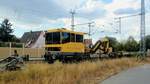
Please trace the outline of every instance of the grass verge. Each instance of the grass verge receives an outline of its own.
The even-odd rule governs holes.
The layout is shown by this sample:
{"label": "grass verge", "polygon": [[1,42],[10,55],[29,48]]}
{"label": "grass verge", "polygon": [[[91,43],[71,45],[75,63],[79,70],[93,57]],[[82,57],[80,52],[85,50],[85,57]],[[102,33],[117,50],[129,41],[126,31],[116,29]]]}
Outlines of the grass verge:
{"label": "grass verge", "polygon": [[129,68],[139,66],[150,62],[150,61],[148,58],[147,61],[141,62],[137,61],[136,58],[120,58],[122,59],[117,59],[107,60],[92,62],[87,61],[85,62],[74,64],[64,64],[57,62],[54,64],[50,65],[45,63],[29,64],[26,65],[24,70],[9,72],[4,72],[0,74],[0,84],[95,84],[99,83],[103,80],[113,75]]}

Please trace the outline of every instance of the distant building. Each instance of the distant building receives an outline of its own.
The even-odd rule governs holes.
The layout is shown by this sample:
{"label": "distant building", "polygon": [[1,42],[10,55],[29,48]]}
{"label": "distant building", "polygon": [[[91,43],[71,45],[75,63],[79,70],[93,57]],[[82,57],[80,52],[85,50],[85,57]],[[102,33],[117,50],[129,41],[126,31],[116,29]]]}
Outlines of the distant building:
{"label": "distant building", "polygon": [[93,45],[92,40],[93,39],[84,39],[84,43],[86,46],[86,47],[90,48],[89,47]]}
{"label": "distant building", "polygon": [[25,32],[21,39],[21,42],[24,43],[25,47],[28,48],[40,48],[44,47],[45,41],[45,36],[44,38],[45,32],[41,31],[32,31],[30,32]]}

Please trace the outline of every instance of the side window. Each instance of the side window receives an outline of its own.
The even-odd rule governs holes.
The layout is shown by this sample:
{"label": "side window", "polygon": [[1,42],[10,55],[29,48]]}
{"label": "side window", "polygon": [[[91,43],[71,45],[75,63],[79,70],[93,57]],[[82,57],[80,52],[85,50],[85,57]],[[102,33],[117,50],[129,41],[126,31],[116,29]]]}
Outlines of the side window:
{"label": "side window", "polygon": [[52,44],[53,42],[53,37],[52,33],[46,33],[46,40],[45,38],[46,42],[45,40],[46,44]]}
{"label": "side window", "polygon": [[62,43],[65,43],[70,42],[70,33],[64,32],[62,32]]}
{"label": "side window", "polygon": [[70,40],[71,42],[75,42],[75,34],[71,33],[70,36]]}
{"label": "side window", "polygon": [[55,44],[59,44],[60,42],[60,32],[54,32],[53,35],[53,43]]}
{"label": "side window", "polygon": [[83,42],[83,35],[76,35],[76,42]]}

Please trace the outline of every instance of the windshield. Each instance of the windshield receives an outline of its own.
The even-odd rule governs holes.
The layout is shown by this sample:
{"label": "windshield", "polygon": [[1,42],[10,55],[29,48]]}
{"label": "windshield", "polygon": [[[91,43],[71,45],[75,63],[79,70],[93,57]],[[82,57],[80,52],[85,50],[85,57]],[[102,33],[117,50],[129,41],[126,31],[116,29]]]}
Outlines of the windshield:
{"label": "windshield", "polygon": [[76,35],[76,42],[83,42],[83,35]]}
{"label": "windshield", "polygon": [[64,32],[62,32],[62,43],[65,43],[70,42],[70,33]]}
{"label": "windshield", "polygon": [[46,44],[60,44],[60,32],[55,32],[51,33],[46,33],[46,42],[45,40]]}

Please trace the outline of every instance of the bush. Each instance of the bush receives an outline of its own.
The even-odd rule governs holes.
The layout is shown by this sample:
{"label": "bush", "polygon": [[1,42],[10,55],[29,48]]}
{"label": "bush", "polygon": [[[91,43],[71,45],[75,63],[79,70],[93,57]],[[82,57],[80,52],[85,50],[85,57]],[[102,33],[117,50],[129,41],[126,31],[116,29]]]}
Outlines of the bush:
{"label": "bush", "polygon": [[[11,47],[16,48],[22,48],[23,47],[22,43],[13,43],[12,42]],[[3,43],[5,42],[0,42],[0,47],[10,47],[10,43],[9,42],[5,43],[7,42]]]}

